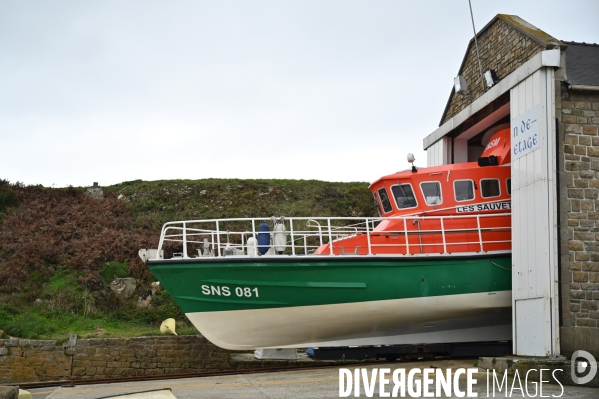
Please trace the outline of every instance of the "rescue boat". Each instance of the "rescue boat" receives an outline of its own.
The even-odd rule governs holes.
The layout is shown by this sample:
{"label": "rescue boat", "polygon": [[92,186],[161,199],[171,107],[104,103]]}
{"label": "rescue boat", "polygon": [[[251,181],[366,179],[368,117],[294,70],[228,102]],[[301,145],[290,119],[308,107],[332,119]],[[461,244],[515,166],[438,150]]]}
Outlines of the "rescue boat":
{"label": "rescue boat", "polygon": [[217,346],[234,350],[363,345],[383,345],[490,341],[511,340],[511,221],[510,138],[509,129],[503,129],[493,135],[477,162],[418,168],[412,164],[410,169],[382,177],[369,186],[381,215],[372,218],[294,217],[249,218],[181,221],[166,223],[162,229],[158,250],[139,250],[150,270],[201,333]]}

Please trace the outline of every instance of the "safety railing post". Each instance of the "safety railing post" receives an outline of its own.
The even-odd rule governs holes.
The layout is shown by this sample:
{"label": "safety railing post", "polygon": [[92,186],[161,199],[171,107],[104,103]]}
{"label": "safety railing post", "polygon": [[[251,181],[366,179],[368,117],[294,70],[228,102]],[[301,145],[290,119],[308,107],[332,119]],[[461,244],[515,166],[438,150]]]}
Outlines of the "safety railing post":
{"label": "safety railing post", "polygon": [[331,228],[331,223],[330,218],[327,218],[327,223],[329,242],[329,246],[330,254],[332,255],[334,254],[333,249],[333,244]]}
{"label": "safety railing post", "polygon": [[188,258],[187,249],[187,241],[186,228],[186,224],[187,223],[183,222],[183,258]]}
{"label": "safety railing post", "polygon": [[290,228],[291,246],[291,250],[293,257],[295,254],[295,248],[294,233],[293,224],[293,220],[291,217],[289,220],[290,224]]}
{"label": "safety railing post", "polygon": [[372,255],[371,244],[371,240],[369,224],[369,219],[367,218],[365,223],[366,227],[367,240],[368,248],[368,254],[371,255]]}
{"label": "safety railing post", "polygon": [[[258,244],[257,243],[256,241],[257,239],[255,225],[255,221],[257,221],[253,218],[251,219],[252,231],[252,237],[254,240],[254,245]],[[254,250],[247,246],[247,254],[249,255],[250,253],[254,254]],[[256,248],[258,247],[253,247]]]}
{"label": "safety railing post", "polygon": [[410,254],[409,246],[409,242],[407,226],[406,218],[403,218],[404,224],[404,230],[406,246],[406,254]]}
{"label": "safety railing post", "polygon": [[217,220],[215,221],[216,227],[216,231],[217,249],[217,256],[220,257],[221,255],[220,235],[219,222],[219,221]]}
{"label": "safety railing post", "polygon": [[304,255],[308,255],[308,253],[307,238],[306,234],[303,235],[304,249]]}
{"label": "safety railing post", "polygon": [[444,225],[444,217],[441,217],[440,220],[441,224],[441,228],[443,247],[443,253],[447,253],[446,241]]}
{"label": "safety railing post", "polygon": [[166,233],[168,229],[165,224],[162,230],[158,246],[157,252],[156,259],[159,259],[160,257],[160,252],[164,243]]}
{"label": "safety railing post", "polygon": [[480,223],[480,215],[478,215],[476,216],[477,222],[477,227],[479,239],[480,251],[483,252],[483,245],[481,228]]}

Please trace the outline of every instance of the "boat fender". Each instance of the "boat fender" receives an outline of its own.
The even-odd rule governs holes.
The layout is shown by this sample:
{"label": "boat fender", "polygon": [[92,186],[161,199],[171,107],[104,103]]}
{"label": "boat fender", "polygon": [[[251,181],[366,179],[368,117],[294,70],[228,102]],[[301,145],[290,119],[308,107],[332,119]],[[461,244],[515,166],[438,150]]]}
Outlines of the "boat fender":
{"label": "boat fender", "polygon": [[281,222],[276,223],[273,229],[273,236],[274,248],[277,254],[282,255],[286,247],[287,242],[286,241],[286,232],[285,225]]}
{"label": "boat fender", "polygon": [[268,225],[264,220],[258,228],[257,240],[258,242],[258,251],[263,255],[267,253],[270,247],[270,230]]}
{"label": "boat fender", "polygon": [[249,237],[247,241],[247,255],[252,256],[257,256],[257,243],[256,239],[252,236],[253,237]]}
{"label": "boat fender", "polygon": [[210,256],[211,254],[211,252],[209,242],[207,238],[204,238],[203,241],[203,252],[202,256]]}

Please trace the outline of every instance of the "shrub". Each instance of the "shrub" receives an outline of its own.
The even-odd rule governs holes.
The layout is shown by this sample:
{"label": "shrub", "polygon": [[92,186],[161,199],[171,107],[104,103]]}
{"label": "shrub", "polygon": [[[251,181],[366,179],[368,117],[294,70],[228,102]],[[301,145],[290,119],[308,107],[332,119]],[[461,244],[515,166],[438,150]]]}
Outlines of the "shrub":
{"label": "shrub", "polygon": [[0,326],[8,335],[30,339],[36,339],[43,335],[50,334],[56,330],[53,321],[41,315],[35,311],[31,311],[17,315],[13,314],[10,310],[8,311],[0,309]]}
{"label": "shrub", "polygon": [[111,261],[113,262],[107,262],[100,272],[100,275],[104,284],[110,284],[113,280],[115,276],[121,278],[130,276],[130,270],[126,261],[124,262],[117,262]]}
{"label": "shrub", "polygon": [[18,199],[17,195],[15,191],[9,188],[4,188],[0,187],[0,212],[4,211],[11,207],[16,207],[18,204]]}

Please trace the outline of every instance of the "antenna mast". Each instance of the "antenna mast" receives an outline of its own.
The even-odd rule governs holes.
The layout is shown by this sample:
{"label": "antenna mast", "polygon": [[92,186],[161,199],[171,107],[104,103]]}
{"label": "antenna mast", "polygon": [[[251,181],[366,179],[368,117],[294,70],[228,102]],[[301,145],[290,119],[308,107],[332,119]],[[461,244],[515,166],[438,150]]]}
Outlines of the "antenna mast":
{"label": "antenna mast", "polygon": [[483,76],[482,69],[479,52],[477,41],[477,36],[474,22],[472,8],[471,4],[471,0],[468,0],[469,2],[470,11],[473,29],[475,42],[476,51],[478,60],[480,76],[481,78],[481,83],[483,91],[484,92],[485,91],[484,80]]}

